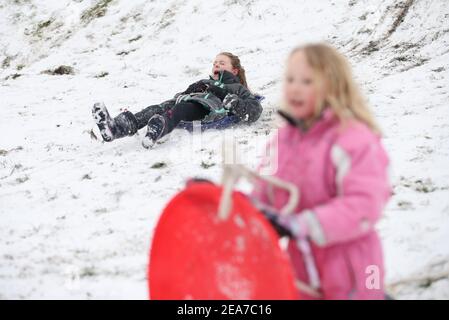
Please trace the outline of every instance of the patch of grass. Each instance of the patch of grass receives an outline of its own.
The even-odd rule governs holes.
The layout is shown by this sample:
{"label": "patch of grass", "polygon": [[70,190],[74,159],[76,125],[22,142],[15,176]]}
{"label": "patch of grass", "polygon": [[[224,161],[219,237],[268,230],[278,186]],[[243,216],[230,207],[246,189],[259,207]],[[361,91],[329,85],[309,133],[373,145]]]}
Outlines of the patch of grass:
{"label": "patch of grass", "polygon": [[36,32],[38,32],[45,28],[46,28],[52,24],[50,23],[54,22],[51,20],[47,20],[42,22],[37,25],[37,29]]}
{"label": "patch of grass", "polygon": [[94,212],[95,213],[99,214],[103,214],[108,212],[108,209],[106,208],[97,208],[99,209],[95,209]]}
{"label": "patch of grass", "polygon": [[380,45],[378,41],[370,41],[367,46],[362,49],[361,52],[364,55],[369,55],[372,53],[380,50]]}
{"label": "patch of grass", "polygon": [[92,277],[98,275],[95,269],[92,265],[91,267],[86,267],[81,270],[79,276],[81,277],[79,278]]}
{"label": "patch of grass", "polygon": [[137,36],[128,40],[129,43],[137,41],[141,39],[142,37],[142,35],[137,35]]}
{"label": "patch of grass", "polygon": [[443,67],[439,67],[435,69],[432,69],[433,72],[440,72],[445,71],[445,68]]}
{"label": "patch of grass", "polygon": [[162,29],[166,28],[171,25],[174,21],[174,17],[176,14],[176,8],[171,8],[173,9],[168,9],[163,13],[159,23],[158,31],[162,30]]}
{"label": "patch of grass", "polygon": [[129,51],[124,50],[117,53],[116,55],[121,56],[125,56],[131,53],[132,52],[136,51],[136,49],[131,49],[133,50],[127,50]]}
{"label": "patch of grass", "polygon": [[54,69],[43,70],[42,74],[55,75],[71,75],[75,74],[74,69],[73,67],[65,65],[62,65]]}
{"label": "patch of grass", "polygon": [[392,67],[398,67],[400,72],[403,72],[422,65],[428,61],[430,59],[421,57],[415,54],[412,55],[408,54],[407,55],[403,55],[397,56],[393,58],[389,61],[392,65]]}
{"label": "patch of grass", "polygon": [[430,60],[427,58],[417,57],[415,56],[411,64],[399,70],[400,71],[402,72],[407,71],[413,68],[421,66]]}
{"label": "patch of grass", "polygon": [[410,188],[417,192],[425,193],[429,193],[438,190],[438,187],[434,184],[432,180],[428,178],[426,179],[422,179],[410,180],[404,177],[401,177],[400,181],[401,185],[407,188]]}
{"label": "patch of grass", "polygon": [[14,58],[10,56],[6,56],[3,60],[1,66],[3,67],[1,68],[6,68],[10,66],[10,64],[13,59]]}
{"label": "patch of grass", "polygon": [[[39,22],[32,30],[31,30],[29,34],[36,37],[41,38],[44,36],[44,32],[46,28],[47,28],[54,23],[54,21],[53,19],[50,19]],[[56,25],[55,27],[57,27]]]}
{"label": "patch of grass", "polygon": [[90,174],[88,173],[86,174],[84,174],[81,179],[84,180],[92,180],[92,178]]}
{"label": "patch of grass", "polygon": [[45,28],[49,26],[52,22],[52,20],[49,20],[42,22],[38,24],[38,28]]}
{"label": "patch of grass", "polygon": [[19,184],[23,183],[29,180],[29,178],[26,174],[25,176],[16,178],[16,183]]}
{"label": "patch of grass", "polygon": [[390,60],[390,62],[398,61],[400,62],[404,62],[409,61],[409,57],[405,56],[400,56],[396,57]]}
{"label": "patch of grass", "polygon": [[407,0],[406,2],[400,3],[396,5],[399,9],[395,20],[390,28],[387,33],[387,37],[390,37],[397,29],[402,23],[404,21],[407,14],[410,8],[414,3],[415,0]]}
{"label": "patch of grass", "polygon": [[215,163],[207,163],[203,161],[201,163],[201,167],[205,169],[207,169],[216,165]]}
{"label": "patch of grass", "polygon": [[415,191],[425,193],[429,193],[434,191],[438,189],[437,188],[430,179],[427,179],[423,180],[416,180],[413,187]]}
{"label": "patch of grass", "polygon": [[409,201],[405,200],[399,200],[397,203],[398,207],[404,210],[409,210],[413,208],[413,204]]}
{"label": "patch of grass", "polygon": [[13,73],[15,74],[12,74],[6,77],[5,80],[13,79],[11,80],[13,80],[18,78],[22,76],[22,74],[17,73]]}
{"label": "patch of grass", "polygon": [[164,162],[158,162],[154,163],[151,167],[153,169],[159,169],[167,167],[167,164]]}
{"label": "patch of grass", "polygon": [[419,48],[419,44],[418,43],[406,42],[400,42],[402,43],[398,43],[392,46],[395,49],[399,49],[403,51],[407,51],[411,49]]}
{"label": "patch of grass", "polygon": [[367,19],[367,17],[368,13],[366,13],[361,16],[359,16],[359,20],[362,20],[363,21]]}
{"label": "patch of grass", "polygon": [[101,78],[105,77],[109,75],[109,72],[103,71],[105,72],[98,73],[100,74],[93,76],[96,78]]}
{"label": "patch of grass", "polygon": [[13,0],[13,4],[17,5],[21,5],[26,4],[30,2],[30,0]]}
{"label": "patch of grass", "polygon": [[113,1],[111,0],[99,0],[95,5],[90,8],[85,10],[81,15],[81,21],[85,23],[86,24],[90,23],[91,21],[97,18],[105,16],[107,9],[108,5]]}

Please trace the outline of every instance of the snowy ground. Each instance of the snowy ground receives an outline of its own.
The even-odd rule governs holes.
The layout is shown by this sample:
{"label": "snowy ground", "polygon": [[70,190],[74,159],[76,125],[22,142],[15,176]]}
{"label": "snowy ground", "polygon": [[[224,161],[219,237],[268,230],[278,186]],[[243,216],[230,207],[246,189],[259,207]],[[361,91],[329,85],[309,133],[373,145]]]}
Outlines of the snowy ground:
{"label": "snowy ground", "polygon": [[[164,205],[189,176],[202,176],[218,181],[220,177],[221,145],[224,135],[235,136],[249,166],[257,165],[259,151],[274,125],[273,111],[278,104],[283,63],[290,49],[300,42],[327,40],[348,55],[385,133],[385,144],[392,159],[392,176],[395,193],[379,226],[384,244],[390,292],[398,299],[449,299],[449,3],[444,0],[259,1],[243,0],[206,1],[195,0],[149,1],[0,0],[0,299],[63,298],[147,298],[146,267],[152,230]],[[266,96],[262,118],[252,126],[228,132],[208,132],[200,138],[182,130],[175,131],[170,140],[149,151],[141,148],[139,135],[104,145],[93,137],[90,108],[94,101],[104,101],[115,115],[123,106],[133,111],[164,100],[207,74],[215,54],[224,50],[238,54],[247,70],[249,84],[253,90]],[[42,72],[65,64],[74,68],[72,75],[51,75]]]}

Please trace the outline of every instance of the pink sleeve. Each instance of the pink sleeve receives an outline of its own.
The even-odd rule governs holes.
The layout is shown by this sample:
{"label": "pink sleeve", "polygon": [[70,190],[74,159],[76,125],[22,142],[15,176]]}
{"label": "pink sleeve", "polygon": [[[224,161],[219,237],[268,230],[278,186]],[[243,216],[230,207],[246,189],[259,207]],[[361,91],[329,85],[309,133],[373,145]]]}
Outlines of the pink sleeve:
{"label": "pink sleeve", "polygon": [[[321,245],[330,245],[335,243],[348,241],[361,236],[372,230],[380,217],[384,207],[390,196],[391,192],[388,176],[388,158],[378,137],[370,132],[356,132],[351,135],[345,135],[334,144],[331,150],[331,160],[335,169],[335,178],[338,195],[329,201],[310,210],[324,238]],[[317,230],[317,225],[313,226]]]}

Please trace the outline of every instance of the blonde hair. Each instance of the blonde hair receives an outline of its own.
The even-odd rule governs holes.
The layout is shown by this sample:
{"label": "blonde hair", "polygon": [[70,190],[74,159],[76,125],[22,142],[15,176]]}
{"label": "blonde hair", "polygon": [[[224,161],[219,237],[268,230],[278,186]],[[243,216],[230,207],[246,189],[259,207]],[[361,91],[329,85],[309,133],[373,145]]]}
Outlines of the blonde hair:
{"label": "blonde hair", "polygon": [[360,90],[354,79],[350,66],[346,58],[335,49],[327,44],[319,43],[317,44],[309,44],[293,49],[289,57],[300,51],[304,53],[308,64],[313,70],[317,86],[321,89],[323,96],[318,99],[315,111],[315,117],[319,116],[325,107],[330,107],[338,118],[343,124],[349,119],[354,118],[367,125],[374,133],[381,134],[381,130],[376,123],[375,119]]}

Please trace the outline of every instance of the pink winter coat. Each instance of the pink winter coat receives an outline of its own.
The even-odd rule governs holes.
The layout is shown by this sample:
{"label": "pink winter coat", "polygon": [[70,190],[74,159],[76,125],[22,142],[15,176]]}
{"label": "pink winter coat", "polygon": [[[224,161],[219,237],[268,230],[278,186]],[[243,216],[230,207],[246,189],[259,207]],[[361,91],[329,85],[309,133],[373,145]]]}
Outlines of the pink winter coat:
{"label": "pink winter coat", "polygon": [[[384,277],[383,258],[381,244],[374,227],[381,216],[384,207],[391,194],[387,171],[389,160],[378,136],[365,125],[355,120],[351,121],[343,127],[330,109],[326,109],[322,117],[305,133],[289,124],[278,131],[278,166],[274,176],[293,183],[299,188],[300,198],[296,213],[303,214],[310,233],[312,251],[321,281],[321,289],[324,299],[384,299],[383,281]],[[288,194],[281,189],[272,189],[265,182],[260,182],[253,192],[252,196],[279,209],[287,202]],[[290,241],[288,251],[299,280],[309,283],[302,255],[294,241]],[[301,298],[311,298],[302,292]]]}

